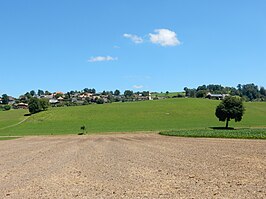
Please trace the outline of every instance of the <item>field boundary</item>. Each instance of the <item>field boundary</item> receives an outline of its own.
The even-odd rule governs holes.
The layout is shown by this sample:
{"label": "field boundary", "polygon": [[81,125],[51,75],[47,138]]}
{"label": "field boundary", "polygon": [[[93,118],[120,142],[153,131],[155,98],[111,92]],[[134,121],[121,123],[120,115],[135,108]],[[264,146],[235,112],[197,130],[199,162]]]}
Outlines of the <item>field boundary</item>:
{"label": "field boundary", "polygon": [[203,129],[183,130],[162,131],[158,134],[168,136],[186,137],[190,137],[215,138],[244,139],[266,139],[266,128],[242,128],[240,129],[223,129],[215,130]]}

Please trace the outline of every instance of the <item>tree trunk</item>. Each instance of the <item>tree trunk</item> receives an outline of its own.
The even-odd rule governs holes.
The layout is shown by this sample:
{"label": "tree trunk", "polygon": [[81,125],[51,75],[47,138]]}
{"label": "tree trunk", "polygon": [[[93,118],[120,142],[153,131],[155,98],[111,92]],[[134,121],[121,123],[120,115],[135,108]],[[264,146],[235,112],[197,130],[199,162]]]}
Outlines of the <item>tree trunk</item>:
{"label": "tree trunk", "polygon": [[226,128],[228,128],[229,118],[227,118],[226,121]]}

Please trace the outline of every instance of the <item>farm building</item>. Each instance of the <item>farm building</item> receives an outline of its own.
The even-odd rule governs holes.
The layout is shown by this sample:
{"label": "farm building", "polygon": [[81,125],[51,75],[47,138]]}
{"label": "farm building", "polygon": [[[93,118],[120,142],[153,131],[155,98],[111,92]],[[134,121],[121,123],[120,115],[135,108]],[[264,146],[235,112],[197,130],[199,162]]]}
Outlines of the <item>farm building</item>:
{"label": "farm building", "polygon": [[214,94],[208,93],[206,96],[206,98],[213,99],[221,100],[225,98],[227,96],[229,96],[229,94]]}
{"label": "farm building", "polygon": [[49,99],[49,103],[52,104],[56,104],[60,102],[58,100],[53,98],[54,99]]}
{"label": "farm building", "polygon": [[17,103],[19,104],[14,104],[14,106],[13,107],[17,109],[28,109],[28,104],[24,103]]}

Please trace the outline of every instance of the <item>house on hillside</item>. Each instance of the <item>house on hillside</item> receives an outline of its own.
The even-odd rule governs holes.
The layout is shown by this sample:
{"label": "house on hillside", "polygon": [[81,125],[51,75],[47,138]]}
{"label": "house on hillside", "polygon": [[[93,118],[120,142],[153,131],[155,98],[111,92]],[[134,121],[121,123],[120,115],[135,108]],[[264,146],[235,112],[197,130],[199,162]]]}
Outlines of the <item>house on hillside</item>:
{"label": "house on hillside", "polygon": [[56,91],[58,92],[55,92],[52,94],[57,95],[64,95],[64,93],[60,91]]}
{"label": "house on hillside", "polygon": [[78,95],[78,98],[82,99],[80,100],[85,100],[86,98],[90,98],[94,95],[91,93],[85,93]]}
{"label": "house on hillside", "polygon": [[133,101],[142,101],[149,100],[149,96],[143,96],[143,94],[139,93],[141,94],[134,94],[134,98]]}
{"label": "house on hillside", "polygon": [[149,93],[148,100],[152,100],[152,96],[150,92]]}
{"label": "house on hillside", "polygon": [[72,97],[71,100],[72,103],[74,103],[78,101],[79,100],[75,97]]}
{"label": "house on hillside", "polygon": [[64,100],[64,98],[60,96],[60,97],[57,98],[57,100],[62,101]]}
{"label": "house on hillside", "polygon": [[53,95],[52,94],[50,95],[42,95],[38,97],[40,98],[53,99]]}
{"label": "house on hillside", "polygon": [[61,96],[61,97],[65,97],[64,93],[59,91],[58,91],[56,92],[55,92],[51,95],[53,95],[53,98],[57,98]]}
{"label": "house on hillside", "polygon": [[15,104],[15,98],[11,96],[8,96],[8,104],[11,105]]}
{"label": "house on hillside", "polygon": [[[15,104],[15,98],[11,96],[8,96],[8,105],[12,105]],[[4,99],[0,98],[0,104],[2,104]]]}
{"label": "house on hillside", "polygon": [[206,98],[213,99],[221,100],[225,98],[227,96],[229,96],[229,94],[212,94],[209,92],[206,96]]}
{"label": "house on hillside", "polygon": [[15,104],[12,106],[16,109],[28,109],[28,104],[24,103],[17,103],[19,104]]}
{"label": "house on hillside", "polygon": [[52,104],[56,104],[60,102],[58,100],[53,98],[54,99],[49,99],[49,103]]}

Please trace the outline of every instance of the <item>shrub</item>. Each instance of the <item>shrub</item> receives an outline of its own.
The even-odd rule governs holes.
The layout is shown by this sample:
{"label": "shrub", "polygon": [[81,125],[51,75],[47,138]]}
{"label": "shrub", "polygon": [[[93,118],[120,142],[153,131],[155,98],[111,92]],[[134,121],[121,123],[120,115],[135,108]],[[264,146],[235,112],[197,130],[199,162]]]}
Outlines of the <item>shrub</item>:
{"label": "shrub", "polygon": [[9,105],[5,105],[2,107],[4,111],[10,110],[11,108],[11,106]]}
{"label": "shrub", "polygon": [[96,101],[97,104],[103,104],[104,103],[104,99],[100,98],[99,97]]}
{"label": "shrub", "polygon": [[202,90],[198,90],[200,91],[197,91],[196,96],[198,98],[204,98],[206,95],[206,91]]}
{"label": "shrub", "polygon": [[81,104],[84,105],[88,105],[90,103],[86,100]]}

